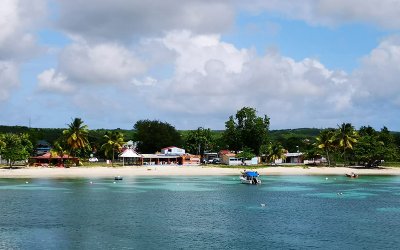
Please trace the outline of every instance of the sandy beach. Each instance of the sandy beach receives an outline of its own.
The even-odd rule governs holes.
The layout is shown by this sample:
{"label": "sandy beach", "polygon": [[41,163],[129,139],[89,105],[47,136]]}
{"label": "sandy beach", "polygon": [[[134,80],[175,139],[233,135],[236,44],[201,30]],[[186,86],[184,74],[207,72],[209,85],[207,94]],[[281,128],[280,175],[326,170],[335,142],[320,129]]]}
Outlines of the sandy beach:
{"label": "sandy beach", "polygon": [[[0,169],[0,178],[105,178],[117,176],[200,176],[237,175],[244,169],[236,168],[225,168],[201,166],[133,166],[131,167],[96,167],[86,168],[82,167],[62,168],[31,167],[16,169]],[[268,167],[266,168],[258,168],[257,171],[262,175],[345,175],[346,173],[355,172],[361,176],[366,175],[400,175],[400,168],[389,168],[369,169],[336,167],[332,168],[324,167],[312,167],[308,168],[294,167]],[[252,169],[248,167],[247,169]]]}

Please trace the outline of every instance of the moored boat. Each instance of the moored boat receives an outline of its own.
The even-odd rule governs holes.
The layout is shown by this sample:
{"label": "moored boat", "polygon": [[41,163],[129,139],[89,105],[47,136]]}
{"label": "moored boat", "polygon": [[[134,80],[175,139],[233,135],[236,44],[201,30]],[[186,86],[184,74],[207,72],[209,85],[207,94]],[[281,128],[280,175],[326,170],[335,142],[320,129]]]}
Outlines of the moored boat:
{"label": "moored boat", "polygon": [[259,175],[257,171],[247,171],[245,170],[240,177],[241,183],[246,184],[254,185],[261,184],[261,180],[259,179]]}
{"label": "moored boat", "polygon": [[349,175],[347,172],[346,176],[350,178],[358,178],[358,174],[357,174],[353,172],[352,171]]}

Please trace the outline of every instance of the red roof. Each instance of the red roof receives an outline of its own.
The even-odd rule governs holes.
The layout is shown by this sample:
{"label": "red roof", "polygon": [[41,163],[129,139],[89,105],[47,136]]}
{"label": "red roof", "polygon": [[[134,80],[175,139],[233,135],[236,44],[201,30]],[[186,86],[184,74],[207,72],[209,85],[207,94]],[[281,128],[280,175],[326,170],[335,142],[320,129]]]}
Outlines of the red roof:
{"label": "red roof", "polygon": [[[35,157],[31,157],[31,158],[38,159],[61,159],[61,157],[58,155],[54,155],[52,156],[50,152],[48,152],[43,155]],[[72,157],[66,154],[64,154],[62,158],[64,159],[74,159],[77,157]]]}

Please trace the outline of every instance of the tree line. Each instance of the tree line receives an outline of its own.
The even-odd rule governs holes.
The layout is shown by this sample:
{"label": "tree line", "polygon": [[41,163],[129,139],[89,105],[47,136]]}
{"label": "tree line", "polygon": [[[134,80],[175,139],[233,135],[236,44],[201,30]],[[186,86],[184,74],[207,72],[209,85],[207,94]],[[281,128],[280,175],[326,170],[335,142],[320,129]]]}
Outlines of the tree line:
{"label": "tree line", "polygon": [[227,149],[237,153],[238,157],[249,158],[260,155],[263,162],[270,163],[284,156],[284,152],[302,152],[306,158],[312,159],[323,155],[330,166],[334,165],[339,162],[346,164],[361,164],[367,166],[372,166],[381,160],[394,161],[400,161],[399,147],[400,143],[399,134],[391,132],[385,127],[378,131],[369,126],[361,127],[358,131],[349,123],[343,123],[336,128],[320,129],[306,129],[270,131],[270,119],[267,115],[259,116],[254,108],[244,107],[229,117],[225,124],[225,131],[213,131],[208,128],[200,127],[194,130],[184,131],[178,131],[169,123],[156,120],[140,120],[135,123],[132,130],[123,130],[119,129],[111,130],[90,130],[81,118],[76,118],[64,129],[32,129],[25,127],[13,127],[14,133],[7,132],[5,126],[0,126],[0,155],[11,164],[16,161],[25,159],[29,156],[34,154],[34,146],[39,139],[48,140],[52,146],[52,154],[61,156],[68,154],[84,159],[93,156],[110,159],[114,162],[115,157],[119,154],[124,143],[129,140],[136,141],[138,153],[154,153],[165,147],[171,146],[184,147],[188,153],[204,156],[205,152],[217,152],[223,149]]}

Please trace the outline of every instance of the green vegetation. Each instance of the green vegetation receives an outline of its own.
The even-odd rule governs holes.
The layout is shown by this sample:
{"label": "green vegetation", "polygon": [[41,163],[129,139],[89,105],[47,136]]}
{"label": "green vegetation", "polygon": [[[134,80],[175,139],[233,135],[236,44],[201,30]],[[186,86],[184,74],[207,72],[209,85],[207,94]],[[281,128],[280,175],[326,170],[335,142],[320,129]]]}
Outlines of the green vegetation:
{"label": "green vegetation", "polygon": [[75,156],[79,154],[82,155],[84,150],[90,150],[89,146],[88,137],[88,128],[86,124],[85,126],[81,118],[76,118],[68,125],[68,129],[64,130],[63,133],[65,137],[66,142],[69,148],[70,153]]}
{"label": "green vegetation", "polygon": [[106,134],[104,136],[106,140],[106,143],[103,144],[102,147],[105,151],[105,155],[109,155],[110,152],[112,156],[112,160],[111,162],[113,167],[115,155],[115,152],[120,152],[124,143],[124,137],[122,133],[117,131],[112,131],[114,132],[106,132]]}
{"label": "green vegetation", "polygon": [[168,123],[159,121],[141,120],[135,123],[134,128],[136,132],[136,136],[135,138],[138,142],[138,150],[142,153],[154,153],[163,148],[170,146],[174,146],[181,147],[183,143],[180,133],[173,126]]}
{"label": "green vegetation", "polygon": [[16,161],[23,161],[27,160],[33,149],[32,143],[28,140],[29,136],[26,134],[15,134],[7,133],[0,136],[0,154],[2,158],[8,161],[8,165],[11,169]]}
{"label": "green vegetation", "polygon": [[[153,153],[165,147],[170,146],[184,147],[188,153],[204,155],[205,152],[218,152],[223,149],[227,149],[238,152],[243,158],[250,158],[255,155],[260,155],[263,162],[270,163],[279,158],[283,158],[285,152],[303,152],[306,160],[325,156],[328,166],[343,165],[363,165],[371,168],[384,159],[383,166],[394,166],[400,167],[400,132],[391,132],[384,126],[379,132],[369,126],[364,126],[357,130],[349,123],[344,123],[335,128],[320,129],[314,128],[307,128],[276,130],[269,130],[269,119],[266,115],[259,117],[255,109],[248,107],[244,107],[231,116],[225,124],[225,130],[213,130],[200,127],[195,130],[186,130],[178,131],[171,125],[165,122],[145,120],[137,121],[132,130],[115,129],[111,130],[105,129],[90,130],[80,118],[75,118],[65,129],[57,128],[31,128],[20,126],[0,126],[0,153],[3,159],[11,163],[21,160],[26,160],[29,155],[34,155],[33,149],[38,140],[45,140],[52,145],[52,154],[62,157],[66,154],[77,156],[84,161],[91,156],[104,159],[111,158],[113,166],[115,157],[120,151],[123,143],[129,140],[138,142],[138,151],[142,153]],[[101,165],[101,163],[85,163],[85,166]]]}
{"label": "green vegetation", "polygon": [[255,109],[249,107],[245,107],[237,111],[235,118],[231,115],[228,120],[225,124],[226,129],[223,135],[224,140],[228,148],[236,152],[242,151],[246,148],[250,149],[254,153],[258,156],[260,149],[261,145],[266,144],[268,134],[270,121],[266,115],[263,117],[257,117]]}

